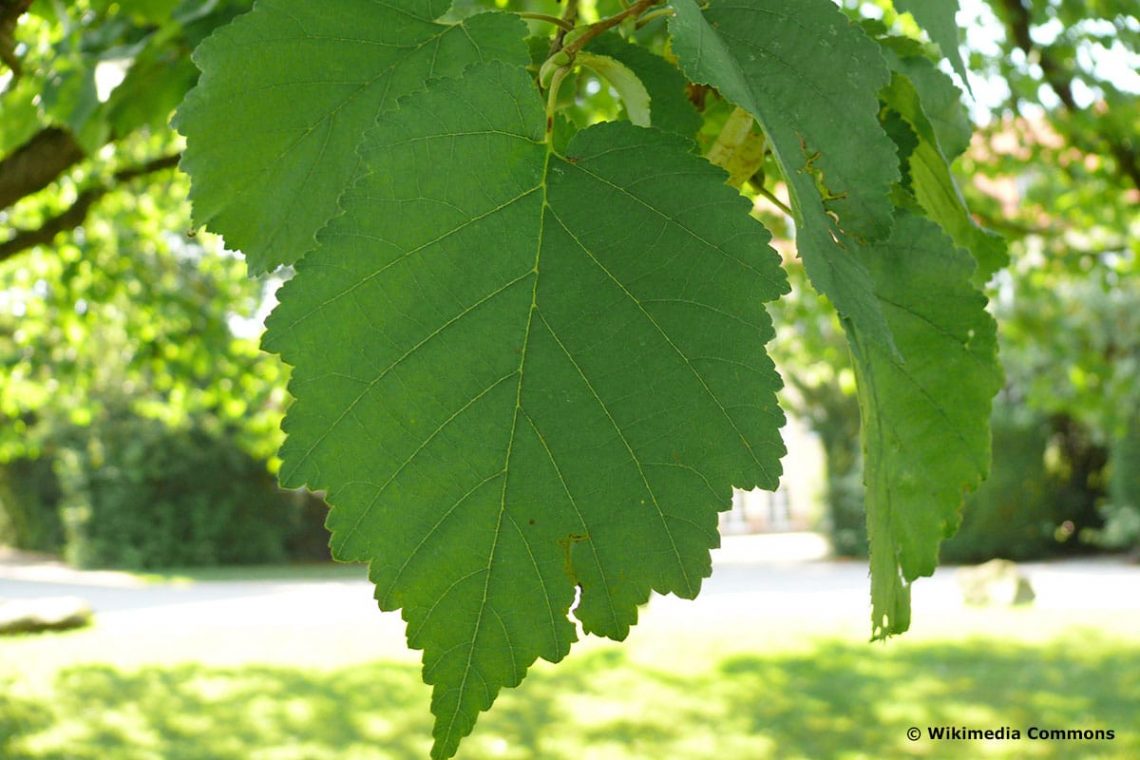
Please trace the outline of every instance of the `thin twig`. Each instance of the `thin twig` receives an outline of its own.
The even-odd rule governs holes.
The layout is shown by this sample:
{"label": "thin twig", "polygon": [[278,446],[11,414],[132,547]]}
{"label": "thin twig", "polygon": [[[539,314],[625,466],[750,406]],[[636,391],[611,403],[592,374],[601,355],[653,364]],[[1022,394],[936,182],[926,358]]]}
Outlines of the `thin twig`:
{"label": "thin twig", "polygon": [[664,1],[662,0],[640,0],[619,13],[590,25],[583,34],[575,39],[567,46],[562,49],[572,57],[592,40],[612,28],[618,25],[627,18],[640,15],[649,8]]}
{"label": "thin twig", "polygon": [[539,21],[551,24],[557,26],[566,31],[571,31],[573,28],[573,24],[567,20],[546,14],[526,12],[518,12],[515,14],[524,19]]}
{"label": "thin twig", "polygon": [[[71,206],[59,214],[44,221],[40,227],[28,230],[17,230],[15,234],[0,244],[0,262],[10,258],[22,251],[35,246],[50,244],[57,234],[74,229],[84,223],[92,206],[115,187],[111,183],[88,187],[81,192]],[[161,157],[140,165],[119,170],[112,175],[112,179],[115,184],[124,183],[158,171],[176,166],[181,157],[178,153]]]}
{"label": "thin twig", "polygon": [[577,20],[578,10],[578,0],[567,0],[566,7],[560,20],[564,22],[567,26],[559,25],[559,29],[552,41],[548,53],[550,57],[562,49],[563,42],[567,32],[573,29]]}

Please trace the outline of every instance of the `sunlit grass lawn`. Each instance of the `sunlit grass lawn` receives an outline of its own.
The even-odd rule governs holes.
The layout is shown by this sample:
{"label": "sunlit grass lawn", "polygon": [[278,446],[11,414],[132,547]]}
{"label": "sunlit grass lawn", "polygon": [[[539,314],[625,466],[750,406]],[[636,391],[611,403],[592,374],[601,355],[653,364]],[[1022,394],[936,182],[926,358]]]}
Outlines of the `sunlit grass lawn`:
{"label": "sunlit grass lawn", "polygon": [[[935,621],[942,639],[922,633],[883,645],[871,645],[844,630],[821,639],[806,629],[767,634],[751,623],[677,629],[648,622],[649,635],[623,646],[600,644],[583,647],[558,666],[537,665],[520,689],[506,690],[462,747],[459,758],[626,759],[633,760],[945,757],[1140,758],[1140,663],[1133,619],[1100,633],[1028,612],[996,611],[992,626],[1000,635],[978,635],[980,615],[956,629],[954,620]],[[429,694],[415,664],[406,660],[338,662],[336,655],[323,666],[290,666],[288,651],[276,651],[273,662],[231,666],[180,661],[179,645],[162,632],[136,634],[132,640],[147,665],[98,664],[99,629],[84,632],[0,641],[0,758],[7,760],[298,760],[426,757],[430,737]],[[1110,742],[910,742],[907,727],[930,725],[981,727],[1113,728],[1118,738]],[[213,632],[220,648],[241,631]],[[304,641],[297,641],[297,660],[307,662]]]}

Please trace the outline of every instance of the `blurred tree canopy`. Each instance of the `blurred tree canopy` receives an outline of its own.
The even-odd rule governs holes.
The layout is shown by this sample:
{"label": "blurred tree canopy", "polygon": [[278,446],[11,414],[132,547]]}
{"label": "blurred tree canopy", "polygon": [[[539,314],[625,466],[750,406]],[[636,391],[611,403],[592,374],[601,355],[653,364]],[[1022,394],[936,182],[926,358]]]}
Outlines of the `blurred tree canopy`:
{"label": "blurred tree canopy", "polygon": [[[186,202],[187,183],[175,169],[183,143],[169,126],[169,116],[198,76],[189,54],[213,30],[249,8],[250,0],[0,0],[0,462],[21,462],[68,452],[89,463],[102,426],[115,419],[154,419],[171,429],[207,428],[271,467],[284,403],[285,368],[257,348],[261,314],[274,280],[248,280],[242,263],[210,235],[194,236]],[[1140,542],[1140,485],[1128,473],[1140,472],[1140,285],[1140,143],[1140,7],[1135,0],[971,0],[961,12],[979,132],[956,166],[960,186],[983,223],[1010,240],[1012,265],[989,282],[1008,380],[1003,403],[1032,411],[1059,443],[1045,450],[1063,467],[1078,468],[1089,500],[1105,502],[1103,539],[1123,546]],[[846,348],[832,311],[812,293],[797,259],[785,256],[795,292],[774,306],[779,333],[773,348],[789,387],[787,400],[821,435],[829,460],[828,491],[836,540],[844,551],[857,551],[862,538],[858,412]],[[583,123],[621,113],[621,101],[599,78],[584,74],[562,92],[578,104],[571,116]],[[793,234],[778,201],[785,189],[766,180],[763,152],[740,178],[776,237]],[[852,18],[930,46],[910,16],[898,14],[888,0],[842,0]],[[732,112],[714,92],[701,89],[671,105],[675,118],[692,118],[691,107],[706,109],[715,128]],[[492,5],[548,14],[560,12],[554,0],[458,0],[452,14],[467,14]],[[652,51],[664,54],[663,18],[627,32]],[[584,16],[613,5],[619,0],[581,3]],[[703,151],[715,143],[716,131],[699,135]],[[1098,519],[1072,528],[1100,529]]]}
{"label": "blurred tree canopy", "polygon": [[[284,365],[258,348],[261,310],[270,283],[248,279],[239,256],[226,252],[217,238],[192,234],[185,177],[176,171],[181,139],[168,127],[170,114],[197,77],[189,52],[213,29],[249,7],[248,2],[142,0],[65,2],[0,2],[0,55],[7,68],[0,76],[0,463],[0,493],[11,539],[28,548],[66,550],[79,563],[146,566],[283,559],[284,533],[278,547],[232,550],[217,530],[244,520],[242,503],[260,504],[268,518],[250,517],[262,530],[296,523],[298,515],[275,510],[271,473],[286,396]],[[210,477],[233,480],[234,498],[203,498]],[[130,536],[162,535],[149,548]],[[169,531],[141,530],[166,520]]]}
{"label": "blurred tree canopy", "polygon": [[[1085,536],[1113,545],[1140,547],[1140,489],[1125,474],[1140,471],[1134,442],[1140,433],[1140,204],[1140,4],[1133,0],[989,0],[976,4],[974,27],[994,33],[971,52],[971,68],[993,93],[988,114],[959,170],[971,180],[963,188],[985,223],[1006,235],[1013,252],[1011,266],[991,283],[1001,334],[1009,404],[1024,405],[1048,417],[1068,469],[1083,469],[1088,493],[1103,497],[1104,532],[1088,529]],[[1096,460],[1107,461],[1107,468],[1096,473]]]}
{"label": "blurred tree canopy", "polygon": [[178,142],[167,124],[171,113],[198,76],[189,54],[212,30],[249,8],[250,2],[207,0],[82,0],[66,3],[50,0],[0,0],[0,79],[0,221],[8,233],[0,238],[0,262],[37,245],[49,245],[57,234],[81,227],[91,209],[107,194],[123,187],[145,192],[145,182],[169,171],[179,161]]}
{"label": "blurred tree canopy", "polygon": [[1018,252],[1009,271],[994,285],[1005,324],[1006,360],[1012,383],[1036,408],[1073,415],[1106,441],[1122,435],[1140,411],[1140,332],[1136,318],[1139,292],[1135,276],[1140,270],[1140,23],[1140,4],[1134,0],[1058,1],[990,0],[978,22],[1005,30],[1003,36],[971,54],[971,65],[998,96],[961,168],[973,180],[964,187],[989,225],[1005,233]]}
{"label": "blurred tree canopy", "polygon": [[60,421],[82,427],[116,407],[177,424],[202,411],[247,430],[250,451],[266,459],[273,453],[278,419],[271,412],[284,404],[283,367],[258,351],[253,324],[264,297],[265,284],[245,279],[241,262],[214,239],[197,239],[191,231],[184,178],[173,169],[179,157],[179,139],[168,126],[170,114],[197,77],[189,52],[215,28],[249,7],[249,2],[142,0],[59,2],[0,1],[0,57],[9,67],[0,80],[0,231],[0,310],[0,346],[6,381],[0,388],[0,459],[36,453]]}

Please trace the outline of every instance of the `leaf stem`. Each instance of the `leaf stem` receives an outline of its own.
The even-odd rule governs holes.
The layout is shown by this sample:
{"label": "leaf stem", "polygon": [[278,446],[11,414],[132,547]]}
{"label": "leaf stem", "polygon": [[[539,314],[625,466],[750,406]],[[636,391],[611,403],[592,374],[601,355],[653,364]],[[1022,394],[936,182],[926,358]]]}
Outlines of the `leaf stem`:
{"label": "leaf stem", "polygon": [[[575,55],[590,41],[629,18],[638,16],[653,6],[664,2],[664,0],[639,0],[627,6],[617,14],[584,27],[575,27],[578,10],[578,0],[568,0],[562,17],[557,24],[559,29],[551,43],[550,54],[539,75],[540,81],[545,78],[544,73],[548,66],[557,65],[552,62],[557,54],[562,65],[554,71],[550,81],[546,106],[546,140],[549,145],[553,144],[552,135],[558,94],[562,81],[571,69]],[[569,43],[564,45],[565,36],[571,32],[577,35]],[[541,20],[551,20],[551,16]]]}
{"label": "leaf stem", "polygon": [[774,194],[766,188],[760,185],[757,189],[759,194],[761,195],[776,206],[782,211],[789,216],[794,216],[792,209],[782,201]]}
{"label": "leaf stem", "polygon": [[674,12],[672,8],[660,8],[646,13],[638,19],[635,25],[637,29],[640,29],[658,18],[674,16]]}
{"label": "leaf stem", "polygon": [[527,12],[518,12],[515,14],[524,19],[539,21],[547,23],[557,26],[563,30],[568,31],[573,30],[573,23],[564,19],[546,14]]}
{"label": "leaf stem", "polygon": [[557,106],[557,101],[559,90],[563,80],[570,71],[570,66],[563,66],[554,71],[550,83],[547,96],[546,111],[546,130],[545,139],[549,147],[553,145],[553,137],[554,117]]}

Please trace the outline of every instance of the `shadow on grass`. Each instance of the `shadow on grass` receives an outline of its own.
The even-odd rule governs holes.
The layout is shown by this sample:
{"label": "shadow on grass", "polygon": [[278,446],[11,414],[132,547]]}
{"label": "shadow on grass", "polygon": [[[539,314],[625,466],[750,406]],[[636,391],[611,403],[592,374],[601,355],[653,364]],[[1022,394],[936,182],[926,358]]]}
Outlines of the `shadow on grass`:
{"label": "shadow on grass", "polygon": [[[727,656],[703,671],[682,676],[629,661],[621,648],[598,649],[553,668],[537,668],[519,690],[507,690],[463,745],[459,758],[609,758],[712,759],[913,757],[1140,757],[1135,710],[1140,701],[1140,675],[1134,646],[1088,634],[1033,647],[980,639],[963,643],[878,646],[823,641],[806,654]],[[188,760],[424,758],[430,743],[429,695],[413,665],[374,663],[334,672],[263,666],[220,668],[186,665],[123,672],[99,665],[73,667],[59,673],[49,693],[35,693],[0,681],[0,757],[12,760],[151,760]],[[1003,743],[910,741],[907,727],[1017,728],[1024,738]],[[1097,742],[1029,741],[1024,734],[1030,726],[1053,728],[1112,728],[1117,739]]]}

